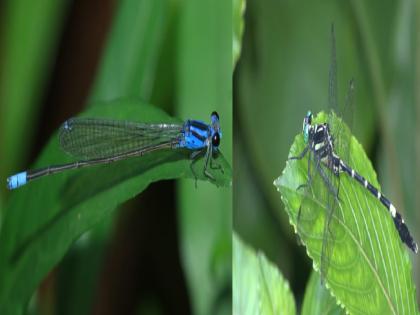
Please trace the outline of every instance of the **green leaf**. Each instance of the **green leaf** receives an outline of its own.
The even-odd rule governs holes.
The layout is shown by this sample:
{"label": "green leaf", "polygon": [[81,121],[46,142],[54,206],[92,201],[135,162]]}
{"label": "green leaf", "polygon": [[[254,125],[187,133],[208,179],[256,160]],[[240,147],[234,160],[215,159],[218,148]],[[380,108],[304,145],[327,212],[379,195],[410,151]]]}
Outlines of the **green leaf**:
{"label": "green leaf", "polygon": [[[118,213],[116,213],[101,221],[86,233],[75,242],[58,265],[54,273],[56,277],[54,285],[54,293],[56,302],[54,307],[56,314],[64,315],[83,314],[87,314],[91,311],[95,304],[95,296],[97,294],[97,287],[103,271],[104,262],[110,246],[108,240],[114,231],[113,226],[114,220]],[[41,305],[37,306],[42,309]]]}
{"label": "green leaf", "polygon": [[21,0],[15,1],[3,1],[1,14],[0,75],[0,150],[1,154],[0,177],[4,178],[10,170],[21,166],[26,162],[27,154],[31,147],[22,143],[28,144],[32,141],[35,134],[33,131],[37,121],[39,107],[42,100],[44,86],[50,75],[50,69],[56,60],[53,56],[59,42],[59,37],[64,20],[63,18],[69,6],[67,1],[44,0],[31,2]]}
{"label": "green leaf", "polygon": [[123,97],[135,97],[149,101],[155,84],[156,69],[166,29],[166,22],[168,5],[166,0],[147,1],[143,0],[124,0],[118,2],[118,8],[101,62],[90,97],[91,101],[107,101]]}
{"label": "green leaf", "polygon": [[321,281],[318,272],[313,271],[309,280],[306,287],[302,310],[302,315],[336,315],[345,314],[345,310],[338,305],[336,300],[332,297],[330,293],[325,287],[326,286],[321,285]]}
{"label": "green leaf", "polygon": [[235,232],[233,232],[233,276],[232,280],[233,286],[233,315],[278,314],[296,314],[295,303],[287,281],[283,277],[278,270],[277,267],[267,260],[264,254],[257,253],[242,242]]}
{"label": "green leaf", "polygon": [[[179,12],[176,50],[176,111],[179,116],[192,115],[200,117],[205,113],[215,110],[219,113],[223,136],[220,145],[228,162],[232,161],[232,19],[232,2],[223,0],[202,0],[198,1],[185,1]],[[231,232],[232,208],[232,188],[218,189],[206,182],[198,192],[186,181],[182,180],[177,183],[182,264],[184,268],[191,302],[192,312],[197,315],[223,315],[231,314],[232,242]]]}
{"label": "green leaf", "polygon": [[[0,237],[0,314],[21,310],[38,284],[46,274],[62,257],[73,242],[86,231],[110,215],[116,206],[140,193],[150,184],[155,181],[178,178],[193,178],[190,163],[189,152],[181,150],[173,150],[150,153],[144,156],[106,165],[71,171],[45,177],[32,182],[13,192],[5,211],[5,215]],[[128,100],[120,100],[104,104],[98,104],[89,108],[82,116],[108,118],[147,122],[178,122],[178,119],[172,118],[158,108]],[[38,160],[35,167],[71,161],[58,147],[56,136],[53,136]],[[219,186],[230,185],[231,168],[221,155],[215,159],[224,169],[224,173],[214,170],[215,182]],[[193,165],[199,180],[206,180],[201,170],[204,164],[202,157]],[[189,181],[193,188],[195,181]]]}
{"label": "green leaf", "polygon": [[[352,314],[417,314],[416,294],[411,274],[411,264],[407,249],[400,239],[391,217],[381,203],[348,175],[340,174],[340,201],[339,206],[332,219],[330,226],[335,232],[335,241],[326,278],[326,286],[342,305]],[[304,190],[296,188],[307,181],[307,158],[300,160],[288,160],[282,175],[274,183],[280,192],[291,224],[295,227],[312,260],[315,269],[319,271],[325,214],[325,203],[319,198],[326,188],[320,180],[315,178],[312,184],[313,194],[307,197],[306,201],[310,206],[311,216],[301,217],[298,230],[296,226],[297,214],[304,198]],[[344,137],[351,136],[348,150],[350,159],[346,162],[376,187],[380,188],[371,164],[361,146],[350,134],[348,129],[344,124],[341,132]],[[303,136],[298,134],[290,150],[289,156],[297,156],[305,147]],[[315,123],[326,122],[327,116],[321,112],[315,119]],[[339,123],[335,116],[331,119],[333,126]],[[344,153],[339,150],[338,154]]]}
{"label": "green leaf", "polygon": [[244,30],[244,17],[246,4],[246,0],[233,0],[233,6],[232,10],[233,16],[232,15],[233,37],[232,51],[233,57],[233,69],[240,56],[242,43],[242,38]]}

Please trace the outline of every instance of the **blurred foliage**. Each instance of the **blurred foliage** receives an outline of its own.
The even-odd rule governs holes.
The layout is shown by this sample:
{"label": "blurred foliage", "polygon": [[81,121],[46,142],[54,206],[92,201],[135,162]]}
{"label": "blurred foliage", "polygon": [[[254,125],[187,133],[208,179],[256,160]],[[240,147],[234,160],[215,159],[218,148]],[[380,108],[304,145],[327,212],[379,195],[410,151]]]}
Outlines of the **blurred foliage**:
{"label": "blurred foliage", "polygon": [[[324,228],[327,219],[329,191],[316,170],[312,171],[311,190],[297,189],[300,185],[308,182],[308,154],[306,157],[300,160],[288,160],[282,175],[273,183],[280,192],[292,225],[293,225],[313,262],[314,269],[320,270],[326,286],[347,311],[352,314],[417,314],[416,298],[412,275],[412,268],[407,247],[401,241],[390,215],[376,197],[366,193],[366,189],[347,176],[341,176],[339,184],[340,206],[333,212],[326,236],[334,242],[324,241]],[[346,146],[349,151],[349,164],[356,169],[374,186],[380,188],[371,164],[361,146],[353,136]],[[351,137],[349,129],[333,114],[329,120],[325,112],[320,112],[313,120],[314,125],[328,121],[332,130],[340,130],[340,139]],[[305,147],[302,133],[295,140],[290,151],[289,157],[299,156]],[[336,148],[338,156],[343,156],[346,151]],[[328,257],[320,257],[323,253]]]}
{"label": "blurred foliage", "polygon": [[[179,23],[176,77],[177,87],[177,110],[178,116],[192,115],[197,118],[216,109],[219,114],[222,127],[222,148],[227,161],[232,164],[232,37],[231,30],[232,4],[228,1],[201,0],[203,1],[187,1],[180,15]],[[190,181],[181,180],[178,187],[179,217],[182,256],[183,263],[189,271],[187,279],[193,303],[193,314],[231,314],[231,246],[232,188],[220,189],[207,183],[200,184],[199,189],[192,189]]]}
{"label": "blurred foliage", "polygon": [[262,252],[257,253],[243,243],[237,235],[233,232],[233,276],[232,280],[233,286],[233,308],[232,313],[235,315],[250,315],[259,314],[263,315],[286,314],[291,315],[296,314],[296,309],[295,302],[291,293],[288,283],[279,272],[276,266],[269,262]]}
{"label": "blurred foliage", "polygon": [[159,82],[156,82],[157,69],[167,26],[167,17],[172,6],[170,1],[164,0],[147,1],[125,0],[119,2],[108,40],[103,52],[99,69],[90,97],[90,101],[98,100],[103,101],[123,97],[138,97],[144,100],[150,100],[153,89],[159,89]]}
{"label": "blurred foliage", "polygon": [[344,309],[339,306],[336,301],[334,297],[332,297],[330,293],[321,283],[320,277],[318,273],[314,271],[312,271],[311,275],[306,287],[302,310],[301,315],[342,315],[346,314]]}
{"label": "blurred foliage", "polygon": [[233,39],[232,44],[233,64],[234,68],[240,56],[241,47],[242,43],[242,39],[244,28],[244,17],[246,4],[245,0],[233,0],[233,11],[232,20],[233,34],[232,32]]}
{"label": "blurred foliage", "polygon": [[[124,204],[118,213],[112,214],[116,206],[148,186],[151,176],[144,182],[127,171],[148,162],[159,163],[158,155],[124,162],[101,171],[101,179],[97,180],[98,170],[80,170],[75,173],[41,179],[11,194],[1,189],[0,205],[4,206],[6,217],[1,230],[2,250],[0,254],[3,275],[2,298],[13,296],[2,307],[11,313],[21,313],[25,308],[34,288],[68,250],[70,245],[82,234],[58,266],[44,280],[32,298],[27,311],[32,314],[77,314],[93,312],[124,313],[133,303],[133,311],[143,314],[179,313],[210,314],[229,314],[231,307],[231,187],[224,188],[200,181],[195,189],[193,180],[182,181],[176,186],[163,183],[154,184],[133,200]],[[87,104],[100,104],[87,110],[86,114],[144,120],[151,110],[144,103],[158,105],[182,119],[194,118],[206,121],[213,109],[219,112],[223,134],[220,148],[228,164],[232,165],[232,108],[231,104],[232,60],[232,6],[230,2],[206,0],[199,4],[192,0],[172,1],[127,0],[100,2],[101,10],[84,2],[63,2],[59,4],[46,0],[27,6],[27,1],[6,1],[2,15],[1,43],[0,68],[1,157],[5,157],[0,173],[2,179],[20,169],[29,168],[45,142],[64,119],[77,114]],[[83,88],[76,72],[86,59],[97,74],[78,103],[68,104],[65,109],[60,102],[50,106],[47,101],[62,92],[62,99]],[[54,135],[37,162],[37,166],[68,161],[59,150]],[[41,221],[48,228],[40,230],[37,246],[31,240],[14,261],[9,254],[23,235],[32,235]],[[127,175],[127,183],[113,186],[114,193],[103,189],[100,198],[89,198],[91,188],[105,185],[114,174],[121,178]],[[190,162],[183,157],[175,169],[169,164],[160,168],[165,174],[154,179],[175,178],[170,173],[177,168],[178,176],[189,177],[190,170],[183,168]],[[83,213],[74,210],[76,191],[87,197]],[[153,276],[156,268],[161,268],[162,279],[156,276],[147,282],[132,270]],[[171,230],[169,222],[172,211],[180,232]],[[127,111],[125,102],[114,99],[128,99],[139,108]],[[51,220],[51,215],[65,211],[67,219]],[[155,213],[153,227],[140,221]],[[66,78],[60,77],[62,64],[70,65]],[[174,240],[161,248],[160,235]],[[94,36],[97,25],[102,26],[103,39]],[[82,56],[69,48],[82,44]],[[140,244],[127,244],[127,239],[140,239]],[[176,256],[180,256],[182,270],[176,267]],[[150,231],[148,236],[138,236],[139,230]],[[119,277],[128,282],[114,286]],[[183,297],[182,286],[187,288],[189,296]],[[94,42],[99,51],[92,50],[90,42]],[[172,308],[183,303],[182,311]],[[46,138],[40,141],[36,137],[41,134]],[[59,85],[64,89],[48,90]],[[117,308],[106,307],[116,302]],[[229,178],[228,165],[224,177]],[[132,272],[131,277],[120,272]],[[171,293],[156,293],[168,289]],[[88,70],[82,69],[84,79]],[[149,261],[159,261],[151,266]]]}
{"label": "blurred foliage", "polygon": [[[301,132],[303,115],[309,110],[315,112],[328,109],[328,73],[330,61],[330,27],[334,22],[336,35],[339,102],[343,102],[350,78],[355,80],[354,113],[352,131],[361,142],[377,171],[383,192],[391,199],[404,216],[416,240],[420,239],[418,232],[415,228],[420,222],[418,211],[420,199],[415,190],[419,185],[418,170],[420,166],[420,158],[418,128],[420,117],[420,99],[416,89],[419,73],[416,67],[420,55],[417,18],[420,5],[413,1],[339,1],[331,0],[322,2],[250,0],[247,4],[242,52],[234,75],[234,116],[235,134],[234,157],[234,228],[242,238],[254,247],[263,250],[269,258],[277,264],[295,293],[298,309],[301,308],[304,291],[311,267],[303,247],[299,246],[280,198],[272,185],[274,178],[278,177],[285,165],[290,146],[295,136]],[[419,288],[420,280],[418,256],[411,255],[415,282]]]}
{"label": "blurred foliage", "polygon": [[[64,16],[68,5],[67,1],[42,0],[33,2],[21,1],[6,1],[2,4],[3,8],[0,12],[2,47],[0,66],[0,154],[2,161],[0,168],[0,178],[5,178],[11,170],[22,167],[26,161],[25,157],[28,147],[22,144],[29,140],[28,136],[32,135],[31,130],[37,126],[37,119],[41,102],[50,72],[51,62],[57,48],[57,44],[64,21]],[[1,185],[3,192],[5,187]]]}

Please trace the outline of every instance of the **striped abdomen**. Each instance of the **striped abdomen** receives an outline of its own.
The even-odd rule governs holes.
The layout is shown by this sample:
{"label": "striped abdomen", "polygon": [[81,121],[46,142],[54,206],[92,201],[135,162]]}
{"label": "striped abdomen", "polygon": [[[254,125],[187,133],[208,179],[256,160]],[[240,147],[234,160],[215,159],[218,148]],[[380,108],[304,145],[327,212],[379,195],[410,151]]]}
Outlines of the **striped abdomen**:
{"label": "striped abdomen", "polygon": [[351,168],[347,165],[340,159],[336,156],[334,156],[334,165],[339,165],[340,171],[344,171],[358,182],[363,186],[368,189],[370,193],[376,197],[388,210],[390,214],[393,219],[395,225],[401,239],[413,252],[418,253],[418,247],[410,233],[402,217],[399,212],[397,212],[395,207],[379,190],[369,183],[366,179]]}

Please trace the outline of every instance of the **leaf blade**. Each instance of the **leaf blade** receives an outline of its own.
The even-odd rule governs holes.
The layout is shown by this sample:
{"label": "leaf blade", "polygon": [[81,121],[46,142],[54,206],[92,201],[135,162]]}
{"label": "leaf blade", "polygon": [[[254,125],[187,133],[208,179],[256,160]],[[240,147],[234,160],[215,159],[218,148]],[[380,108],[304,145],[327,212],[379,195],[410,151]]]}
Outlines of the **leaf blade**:
{"label": "leaf blade", "polygon": [[119,3],[117,13],[114,19],[110,34],[90,96],[90,101],[108,101],[123,97],[136,97],[149,101],[155,84],[156,69],[159,58],[160,50],[163,44],[168,6],[165,0],[149,1],[125,0]]}
{"label": "leaf blade", "polygon": [[[220,0],[205,0],[201,1],[186,1],[179,12],[179,24],[176,35],[176,68],[175,79],[177,83],[176,102],[176,112],[181,116],[191,113],[200,116],[211,111],[217,111],[222,125],[222,133],[221,144],[227,161],[232,161],[232,75],[232,21],[231,2]],[[177,183],[177,193],[179,209],[180,239],[182,251],[181,255],[192,304],[192,312],[198,315],[213,314],[231,314],[232,242],[231,232],[232,210],[232,188],[218,190],[212,185],[204,184],[201,190],[194,192],[191,185],[182,180]]]}
{"label": "leaf blade", "polygon": [[242,40],[244,29],[245,23],[244,19],[246,4],[245,0],[233,0],[232,11],[232,24],[233,30],[232,35],[232,48],[233,68],[234,68],[240,56],[241,52]]}
{"label": "leaf blade", "polygon": [[296,314],[295,303],[288,284],[279,271],[272,263],[268,261],[264,254],[255,252],[241,241],[234,231],[233,234],[233,315],[276,314]]}
{"label": "leaf blade", "polygon": [[304,299],[302,309],[302,315],[322,315],[345,314],[345,310],[338,305],[335,299],[331,296],[329,292],[325,287],[321,285],[319,274],[313,271],[307,284],[305,291]]}

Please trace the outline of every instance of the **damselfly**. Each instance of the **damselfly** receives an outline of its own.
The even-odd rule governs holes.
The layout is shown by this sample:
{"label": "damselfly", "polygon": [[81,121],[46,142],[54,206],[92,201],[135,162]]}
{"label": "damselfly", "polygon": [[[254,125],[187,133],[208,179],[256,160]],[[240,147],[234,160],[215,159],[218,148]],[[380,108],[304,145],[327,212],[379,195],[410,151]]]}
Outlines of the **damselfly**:
{"label": "damselfly", "polygon": [[314,157],[320,175],[329,190],[334,194],[338,194],[335,187],[329,187],[330,182],[320,166],[320,162],[324,165],[338,177],[341,173],[345,173],[355,180],[366,189],[386,207],[392,218],[400,237],[401,241],[407,245],[414,253],[418,253],[418,247],[410,233],[401,215],[387,197],[356,171],[346,164],[334,151],[334,139],[330,132],[330,127],[328,123],[318,124],[312,124],[313,115],[309,110],[303,121],[303,135],[306,146],[299,156],[291,158],[294,159],[302,159],[309,151]]}
{"label": "damselfly", "polygon": [[59,142],[63,151],[81,160],[72,163],[49,166],[41,169],[24,171],[9,177],[7,181],[7,187],[12,190],[24,185],[28,182],[40,177],[61,172],[67,170],[102,164],[106,164],[133,157],[141,156],[150,152],[166,149],[186,149],[191,151],[190,157],[193,161],[190,166],[194,175],[193,163],[200,155],[204,155],[205,163],[203,171],[204,175],[210,179],[215,179],[207,169],[221,169],[220,165],[214,165],[213,156],[218,153],[220,141],[222,134],[219,121],[219,116],[217,112],[212,112],[210,125],[198,120],[188,120],[183,123],[145,123],[89,118],[72,118],[63,123],[59,131]]}
{"label": "damselfly", "polygon": [[[313,115],[309,111],[303,120],[303,138],[306,146],[302,152],[296,156],[289,158],[299,160],[308,155],[307,172],[307,181],[297,188],[305,190],[305,196],[302,200],[297,217],[297,228],[300,234],[305,234],[309,227],[313,205],[311,197],[317,190],[318,194],[315,199],[322,203],[322,208],[326,209],[324,222],[320,257],[321,263],[320,268],[322,281],[326,277],[336,238],[337,222],[344,219],[343,214],[338,211],[340,207],[340,174],[343,173],[348,175],[364,187],[368,192],[376,197],[389,212],[401,239],[413,252],[417,253],[418,248],[405,223],[393,204],[376,188],[344,161],[349,161],[350,132],[343,132],[344,128],[343,119],[339,119],[331,112],[326,123],[312,124]],[[337,92],[337,75],[334,26],[331,27],[331,60],[329,74],[328,100],[331,110],[345,117],[347,122],[351,122],[352,105],[354,88],[353,80],[351,80],[346,100],[343,107],[338,107]],[[317,185],[322,185],[322,187],[313,187]],[[333,216],[337,220],[332,220]]]}

